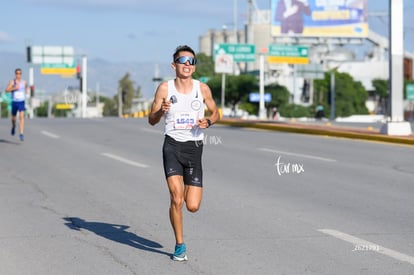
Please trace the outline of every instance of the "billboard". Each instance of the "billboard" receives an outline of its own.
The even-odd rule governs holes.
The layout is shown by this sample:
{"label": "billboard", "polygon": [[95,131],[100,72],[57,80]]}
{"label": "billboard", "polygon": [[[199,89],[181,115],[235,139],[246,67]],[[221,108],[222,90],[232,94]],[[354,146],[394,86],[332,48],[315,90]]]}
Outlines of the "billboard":
{"label": "billboard", "polygon": [[367,9],[367,4],[368,0],[271,0],[271,36],[278,36],[329,37],[350,37],[365,38],[368,34]]}

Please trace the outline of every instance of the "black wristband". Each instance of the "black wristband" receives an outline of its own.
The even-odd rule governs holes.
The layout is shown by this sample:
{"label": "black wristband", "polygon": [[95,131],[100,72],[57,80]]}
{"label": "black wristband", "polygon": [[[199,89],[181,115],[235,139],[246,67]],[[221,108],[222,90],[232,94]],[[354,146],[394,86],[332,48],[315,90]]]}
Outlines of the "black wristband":
{"label": "black wristband", "polygon": [[212,124],[210,119],[206,119],[208,124],[208,126],[209,128]]}

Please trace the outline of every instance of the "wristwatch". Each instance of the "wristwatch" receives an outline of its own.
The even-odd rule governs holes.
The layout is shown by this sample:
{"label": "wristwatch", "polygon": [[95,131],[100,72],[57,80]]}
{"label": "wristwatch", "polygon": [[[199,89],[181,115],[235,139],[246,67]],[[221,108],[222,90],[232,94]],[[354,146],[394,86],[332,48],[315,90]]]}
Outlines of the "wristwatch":
{"label": "wristwatch", "polygon": [[211,120],[210,119],[206,119],[207,121],[208,126],[209,128],[212,124]]}

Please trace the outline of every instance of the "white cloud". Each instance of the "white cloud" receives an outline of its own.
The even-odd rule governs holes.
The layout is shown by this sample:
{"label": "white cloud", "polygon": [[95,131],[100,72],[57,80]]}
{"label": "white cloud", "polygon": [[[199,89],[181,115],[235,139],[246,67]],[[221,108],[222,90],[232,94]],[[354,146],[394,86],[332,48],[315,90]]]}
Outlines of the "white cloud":
{"label": "white cloud", "polygon": [[9,42],[13,41],[12,37],[5,32],[1,31],[0,32],[0,43]]}

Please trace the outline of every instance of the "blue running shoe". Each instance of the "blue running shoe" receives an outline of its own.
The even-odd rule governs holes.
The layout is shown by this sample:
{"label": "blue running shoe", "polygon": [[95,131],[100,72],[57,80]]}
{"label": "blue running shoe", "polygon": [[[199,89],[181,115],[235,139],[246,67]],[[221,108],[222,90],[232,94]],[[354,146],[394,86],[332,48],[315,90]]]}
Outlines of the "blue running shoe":
{"label": "blue running shoe", "polygon": [[24,135],[22,134],[20,134],[19,137],[21,141],[24,141]]}
{"label": "blue running shoe", "polygon": [[11,135],[14,136],[15,134],[15,127],[12,127],[11,130]]}
{"label": "blue running shoe", "polygon": [[183,244],[177,244],[175,247],[175,251],[172,258],[175,261],[187,261],[188,259],[186,253],[186,246],[183,242]]}

